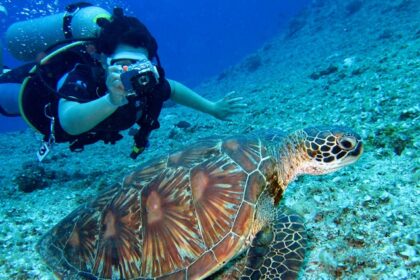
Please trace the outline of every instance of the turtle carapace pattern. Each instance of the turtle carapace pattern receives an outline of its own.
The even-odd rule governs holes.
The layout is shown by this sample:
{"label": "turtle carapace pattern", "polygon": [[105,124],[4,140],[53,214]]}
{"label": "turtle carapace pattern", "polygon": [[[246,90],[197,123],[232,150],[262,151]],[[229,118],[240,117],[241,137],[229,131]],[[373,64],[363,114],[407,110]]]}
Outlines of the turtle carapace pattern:
{"label": "turtle carapace pattern", "polygon": [[37,250],[59,279],[205,279],[293,279],[297,277],[304,258],[307,237],[302,219],[291,211],[277,206],[288,184],[299,175],[306,174],[318,175],[328,173],[355,162],[362,153],[362,141],[358,135],[344,127],[313,127],[300,130],[288,135],[273,131],[263,134],[223,138],[205,139],[180,151],[144,164],[123,179],[122,184],[116,184],[100,193],[96,199],[81,206],[70,214],[44,235],[37,246]]}

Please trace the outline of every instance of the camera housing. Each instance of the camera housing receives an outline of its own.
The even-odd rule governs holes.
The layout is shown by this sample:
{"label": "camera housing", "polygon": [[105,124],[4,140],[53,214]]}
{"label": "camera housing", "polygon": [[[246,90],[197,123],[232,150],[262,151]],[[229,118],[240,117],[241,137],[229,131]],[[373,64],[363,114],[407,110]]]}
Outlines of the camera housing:
{"label": "camera housing", "polygon": [[142,60],[130,65],[123,66],[123,71],[120,75],[121,80],[123,85],[126,92],[128,92],[128,96],[134,95],[139,98],[140,97],[151,92],[158,83],[159,81],[159,74],[156,66],[152,64],[149,60]]}

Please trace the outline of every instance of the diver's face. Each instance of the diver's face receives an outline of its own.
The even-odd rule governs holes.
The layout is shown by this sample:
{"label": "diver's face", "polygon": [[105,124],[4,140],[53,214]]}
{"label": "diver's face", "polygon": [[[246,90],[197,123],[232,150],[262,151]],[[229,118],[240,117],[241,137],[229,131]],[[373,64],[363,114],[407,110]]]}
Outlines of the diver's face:
{"label": "diver's face", "polygon": [[134,47],[127,45],[123,44],[119,44],[121,45],[118,45],[115,51],[111,56],[107,58],[107,62],[108,66],[115,65],[129,65],[141,60],[148,60],[148,53],[146,49],[141,47]]}

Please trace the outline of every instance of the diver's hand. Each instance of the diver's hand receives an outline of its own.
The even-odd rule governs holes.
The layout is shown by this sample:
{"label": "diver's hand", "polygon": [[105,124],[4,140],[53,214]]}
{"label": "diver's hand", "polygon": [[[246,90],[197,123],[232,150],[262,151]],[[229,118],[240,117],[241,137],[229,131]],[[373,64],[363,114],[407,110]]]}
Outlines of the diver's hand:
{"label": "diver's hand", "polygon": [[122,67],[114,65],[116,66],[110,66],[108,69],[108,73],[106,81],[106,85],[108,89],[109,93],[109,100],[113,105],[117,106],[121,106],[127,104],[128,102],[126,95],[127,94],[124,89],[121,79],[120,78],[121,68]]}
{"label": "diver's hand", "polygon": [[235,94],[235,90],[227,94],[224,98],[214,103],[213,116],[219,119],[224,120],[232,120],[230,117],[234,114],[240,113],[244,111],[242,110],[247,107],[247,104],[240,102],[244,99],[241,97],[232,97],[233,94]]}

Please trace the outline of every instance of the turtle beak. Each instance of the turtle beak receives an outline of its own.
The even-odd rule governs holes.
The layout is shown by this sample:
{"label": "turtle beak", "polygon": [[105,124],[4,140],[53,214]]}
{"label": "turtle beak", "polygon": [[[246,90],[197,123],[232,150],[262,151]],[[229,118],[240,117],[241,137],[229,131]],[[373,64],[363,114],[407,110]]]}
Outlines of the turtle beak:
{"label": "turtle beak", "polygon": [[360,138],[356,139],[358,141],[356,145],[352,150],[348,151],[347,150],[347,155],[346,155],[342,158],[337,160],[334,165],[336,165],[329,172],[334,171],[341,168],[354,163],[359,159],[363,152],[363,144]]}
{"label": "turtle beak", "polygon": [[358,136],[355,137],[356,142],[356,146],[352,149],[353,150],[347,151],[347,155],[344,157],[342,162],[343,164],[343,166],[348,165],[353,163],[359,159],[363,152],[363,143],[360,137]]}
{"label": "turtle beak", "polygon": [[356,161],[362,154],[364,149],[363,148],[363,143],[360,139],[359,142],[355,149],[350,153],[349,152],[349,156],[352,156],[356,158]]}

